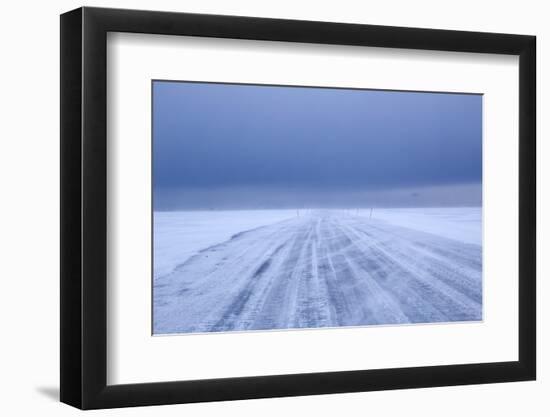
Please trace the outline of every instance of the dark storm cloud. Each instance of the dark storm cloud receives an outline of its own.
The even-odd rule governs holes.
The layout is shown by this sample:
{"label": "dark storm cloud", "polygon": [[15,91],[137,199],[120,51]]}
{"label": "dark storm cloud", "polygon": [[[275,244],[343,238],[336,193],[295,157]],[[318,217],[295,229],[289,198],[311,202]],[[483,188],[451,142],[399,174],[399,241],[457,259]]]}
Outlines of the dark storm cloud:
{"label": "dark storm cloud", "polygon": [[[353,195],[362,190],[371,192],[395,189],[410,189],[474,184],[476,191],[464,199],[479,201],[482,169],[482,96],[477,95],[259,86],[197,83],[154,82],[154,175],[155,207],[168,205],[166,196],[193,190],[194,195],[204,195],[209,205],[216,205],[215,196],[222,189],[225,203],[231,206],[250,205],[240,193],[235,193],[235,201],[231,201],[231,190],[254,189],[256,194],[283,193],[285,189],[302,191],[287,194],[300,202],[300,194],[307,194],[321,205],[325,195],[337,192]],[[180,197],[176,205],[186,206]],[[190,205],[202,206],[200,200]]]}

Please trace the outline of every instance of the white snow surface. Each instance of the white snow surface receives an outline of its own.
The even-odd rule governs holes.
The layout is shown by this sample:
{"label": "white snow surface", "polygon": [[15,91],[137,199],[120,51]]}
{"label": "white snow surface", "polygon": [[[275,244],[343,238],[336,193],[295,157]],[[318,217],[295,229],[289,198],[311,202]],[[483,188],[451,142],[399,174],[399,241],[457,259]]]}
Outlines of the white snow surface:
{"label": "white snow surface", "polygon": [[[482,212],[481,207],[460,207],[458,208],[394,208],[390,209],[382,208],[374,208],[372,211],[372,218],[382,220],[392,224],[430,233],[467,243],[471,243],[481,245],[482,239],[482,230],[481,226],[482,218]],[[370,209],[361,209],[357,211],[359,215],[366,216],[370,216]]]}
{"label": "white snow surface", "polygon": [[153,318],[154,334],[256,330],[461,321],[479,321],[482,317],[481,210],[472,208],[422,209],[374,209],[371,218],[370,209],[328,210],[303,210],[298,217],[296,210],[221,211],[155,213],[155,268]]}
{"label": "white snow surface", "polygon": [[[203,249],[230,239],[234,235],[240,232],[271,224],[282,220],[297,217],[297,210],[229,210],[223,211],[207,210],[205,211],[182,211],[154,212],[154,277],[156,278],[171,272],[180,264]],[[302,214],[306,211],[302,210]]]}

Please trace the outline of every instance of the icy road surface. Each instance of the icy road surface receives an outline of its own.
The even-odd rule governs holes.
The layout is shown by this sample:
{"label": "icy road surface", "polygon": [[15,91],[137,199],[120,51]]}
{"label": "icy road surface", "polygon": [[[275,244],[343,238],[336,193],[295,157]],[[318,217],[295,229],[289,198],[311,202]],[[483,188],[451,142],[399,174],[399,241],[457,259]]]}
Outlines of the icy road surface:
{"label": "icy road surface", "polygon": [[153,329],[155,334],[257,330],[464,321],[476,321],[482,319],[482,254],[480,245],[397,225],[384,220],[342,211],[318,211],[235,234],[224,242],[210,246],[189,257],[169,273],[157,277],[154,281]]}

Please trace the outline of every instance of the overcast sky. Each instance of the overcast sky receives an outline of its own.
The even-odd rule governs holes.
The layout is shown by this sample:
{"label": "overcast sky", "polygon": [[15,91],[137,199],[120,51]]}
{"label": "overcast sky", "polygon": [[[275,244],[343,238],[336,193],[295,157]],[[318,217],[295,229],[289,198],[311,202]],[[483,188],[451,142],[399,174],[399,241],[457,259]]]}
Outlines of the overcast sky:
{"label": "overcast sky", "polygon": [[415,206],[477,205],[481,203],[482,153],[482,95],[472,95],[315,88],[155,81],[153,85],[153,167],[154,205],[157,211],[196,208],[236,208]]}

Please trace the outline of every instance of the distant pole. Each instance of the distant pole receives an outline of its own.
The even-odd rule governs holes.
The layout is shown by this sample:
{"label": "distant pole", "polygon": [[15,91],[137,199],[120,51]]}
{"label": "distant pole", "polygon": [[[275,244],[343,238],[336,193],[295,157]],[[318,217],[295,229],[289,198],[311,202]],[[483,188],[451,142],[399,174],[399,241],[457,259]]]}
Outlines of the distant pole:
{"label": "distant pole", "polygon": [[373,208],[371,207],[369,218],[369,219],[373,217],[372,216]]}

